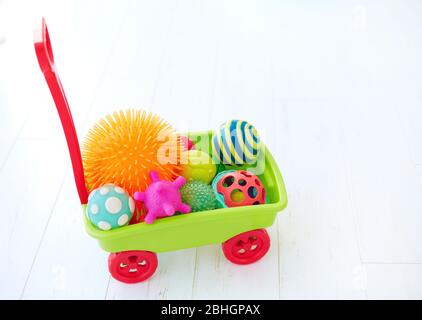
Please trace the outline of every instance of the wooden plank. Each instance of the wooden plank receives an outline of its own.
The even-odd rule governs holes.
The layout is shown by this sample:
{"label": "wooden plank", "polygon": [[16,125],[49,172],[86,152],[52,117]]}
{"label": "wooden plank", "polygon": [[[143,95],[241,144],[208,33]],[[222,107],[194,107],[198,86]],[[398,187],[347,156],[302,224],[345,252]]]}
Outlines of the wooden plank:
{"label": "wooden plank", "polygon": [[[27,55],[25,52],[27,48],[23,43],[28,39],[23,34],[22,28],[17,28],[18,21],[13,21],[13,16],[17,16],[18,11],[15,5],[10,2],[2,2],[0,13],[0,32],[3,38],[3,42],[0,48],[0,150],[0,170],[4,165],[21,131],[27,116],[27,111],[31,104],[33,97],[31,90],[31,83],[27,77],[22,77],[19,75],[27,74],[27,72],[33,66],[28,64]],[[17,61],[15,57],[18,51],[21,55]]]}
{"label": "wooden plank", "polygon": [[63,183],[64,171],[68,163],[64,141],[60,140],[48,141],[34,141],[20,141],[16,143],[4,168],[0,173],[1,184],[0,191],[2,198],[2,212],[3,222],[0,227],[0,249],[4,257],[0,261],[0,287],[8,289],[0,291],[1,298],[19,298],[21,294],[30,270],[42,239],[56,201],[58,191]]}
{"label": "wooden plank", "polygon": [[107,299],[119,299],[140,300],[161,299],[165,300],[170,299],[191,299],[192,295],[192,284],[195,266],[195,255],[196,249],[189,249],[180,251],[158,254],[158,267],[154,276],[147,281],[129,286],[118,282],[112,278],[108,290]]}
{"label": "wooden plank", "polygon": [[356,286],[353,280],[354,274],[361,264],[356,224],[353,207],[350,198],[350,191],[344,159],[340,151],[342,143],[335,104],[325,100],[299,101],[290,101],[283,103],[278,100],[273,101],[279,105],[275,112],[277,119],[286,118],[287,126],[279,126],[276,132],[280,139],[276,156],[280,155],[280,165],[284,174],[289,196],[288,210],[279,216],[280,284],[280,298],[286,299],[339,298],[353,299],[358,298],[365,298],[365,288]]}
{"label": "wooden plank", "polygon": [[[419,90],[411,91],[410,90],[402,93],[404,94],[399,96],[405,98],[397,98],[397,106],[399,106],[400,114],[400,120],[406,136],[405,137],[406,140],[412,155],[412,159],[414,164],[422,165],[422,148],[420,142],[422,138],[422,127],[419,120],[422,118],[422,95]],[[422,83],[422,78],[421,80],[415,79],[415,85],[418,83]],[[408,89],[408,86],[404,86]]]}
{"label": "wooden plank", "polygon": [[89,127],[102,116],[121,109],[130,108],[137,108],[151,110],[153,97],[162,58],[166,49],[168,34],[173,17],[173,13],[176,2],[169,5],[162,1],[149,2],[145,1],[131,1],[128,8],[117,38],[113,46],[103,78],[98,88],[98,93],[96,97],[87,123]]}
{"label": "wooden plank", "polygon": [[416,167],[416,171],[417,171],[421,187],[422,185],[422,165],[417,165]]}
{"label": "wooden plank", "polygon": [[82,219],[83,215],[70,167],[60,192],[35,260],[22,295],[23,299],[104,299],[109,281],[107,262],[108,254],[101,250],[94,239],[89,238],[85,231]]}
{"label": "wooden plank", "polygon": [[420,186],[410,152],[401,126],[397,119],[399,117],[395,104],[388,101],[388,97],[377,96],[362,98],[351,103],[349,108],[345,108],[343,121],[345,140],[345,156],[349,169],[349,174],[352,191],[352,200],[357,213],[362,247],[362,258],[364,262],[422,263],[422,248],[416,245],[420,236],[422,204],[422,190]]}
{"label": "wooden plank", "polygon": [[209,2],[186,1],[178,4],[174,11],[174,16],[169,25],[169,32],[159,67],[159,71],[153,92],[152,103],[153,110],[172,123],[179,131],[201,131],[215,127],[210,122],[214,92],[215,76],[217,60],[217,53],[220,31],[218,11],[221,5],[220,1]]}
{"label": "wooden plank", "polygon": [[368,299],[411,299],[420,300],[422,297],[422,264],[367,264],[365,267],[365,274],[363,279],[367,281],[368,293]]}
{"label": "wooden plank", "polygon": [[[97,90],[107,67],[111,51],[120,32],[123,18],[127,13],[129,0],[117,2],[112,0],[102,1],[97,0],[86,3],[85,1],[77,0],[60,5],[53,1],[44,1],[43,6],[35,8],[35,12],[42,12],[46,19],[55,56],[56,64],[73,116],[76,128],[79,133],[80,140],[83,136],[87,117],[91,109],[97,94]],[[52,100],[44,79],[37,68],[32,68],[32,73],[36,73],[32,86],[38,95],[37,99],[42,99],[38,108],[30,108],[29,113],[30,115],[21,135],[24,138],[48,138],[55,137],[62,129],[55,110],[50,107]],[[35,53],[31,49],[31,62]],[[28,28],[28,32],[32,35],[32,28]],[[43,125],[47,120],[50,126]],[[91,20],[95,15],[95,23]]]}
{"label": "wooden plank", "polygon": [[268,253],[262,260],[250,265],[241,266],[233,264],[225,258],[219,245],[203,247],[197,249],[196,274],[194,285],[194,299],[202,299],[206,300],[223,299],[278,299],[279,295],[278,289],[279,275],[277,235],[277,227],[273,226],[268,229],[272,244]]}

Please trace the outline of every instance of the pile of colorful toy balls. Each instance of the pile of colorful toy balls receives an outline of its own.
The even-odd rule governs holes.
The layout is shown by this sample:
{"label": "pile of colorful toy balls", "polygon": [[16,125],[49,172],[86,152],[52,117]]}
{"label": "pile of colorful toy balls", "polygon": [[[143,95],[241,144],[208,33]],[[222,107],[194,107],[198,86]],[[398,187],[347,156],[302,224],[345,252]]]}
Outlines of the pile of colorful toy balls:
{"label": "pile of colorful toy balls", "polygon": [[176,214],[199,213],[221,208],[266,204],[266,195],[264,185],[258,176],[249,171],[258,161],[262,147],[259,135],[254,126],[245,121],[231,120],[222,125],[211,137],[209,150],[199,150],[192,140],[175,132],[170,125],[157,116],[145,111],[131,109],[114,113],[96,123],[88,134],[83,146],[83,157],[87,186],[90,191],[86,212],[88,220],[98,228],[105,231],[136,223],[152,224],[156,219],[172,216]]}

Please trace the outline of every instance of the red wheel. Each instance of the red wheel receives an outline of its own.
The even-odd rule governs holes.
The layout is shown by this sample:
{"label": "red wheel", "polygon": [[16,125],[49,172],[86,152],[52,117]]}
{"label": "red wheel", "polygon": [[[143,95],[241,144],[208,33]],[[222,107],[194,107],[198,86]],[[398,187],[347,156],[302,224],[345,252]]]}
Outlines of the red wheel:
{"label": "red wheel", "polygon": [[250,231],[237,235],[223,243],[222,246],[223,252],[226,258],[233,263],[242,265],[246,264],[250,264],[255,262],[262,258],[268,251],[270,247],[270,239],[266,230],[264,229],[259,229]]}
{"label": "red wheel", "polygon": [[148,251],[123,251],[125,252],[111,253],[108,259],[109,271],[113,278],[124,283],[136,283],[141,282],[151,277],[154,273],[157,267],[158,263],[156,254]]}

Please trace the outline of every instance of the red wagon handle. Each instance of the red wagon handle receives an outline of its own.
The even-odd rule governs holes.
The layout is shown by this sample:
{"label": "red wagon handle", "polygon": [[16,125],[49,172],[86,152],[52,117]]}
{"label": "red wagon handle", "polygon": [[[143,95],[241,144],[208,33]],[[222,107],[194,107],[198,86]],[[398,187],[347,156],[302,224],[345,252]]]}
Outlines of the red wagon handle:
{"label": "red wagon handle", "polygon": [[41,29],[35,30],[34,39],[34,44],[36,53],[41,70],[44,75],[55,103],[62,125],[66,138],[71,159],[76,185],[81,203],[82,205],[87,203],[88,194],[85,182],[84,173],[80,149],[78,139],[70,109],[58,74],[54,62],[54,58],[47,27],[44,19],[43,18]]}

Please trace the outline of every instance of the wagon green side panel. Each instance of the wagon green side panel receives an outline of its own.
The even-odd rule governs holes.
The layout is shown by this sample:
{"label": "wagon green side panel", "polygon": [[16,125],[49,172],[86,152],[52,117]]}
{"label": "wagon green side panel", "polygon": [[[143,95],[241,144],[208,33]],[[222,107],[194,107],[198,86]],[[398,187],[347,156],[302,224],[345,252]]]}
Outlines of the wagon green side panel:
{"label": "wagon green side panel", "polygon": [[[272,225],[276,216],[276,212],[271,207],[265,209],[257,210],[253,207],[246,210],[233,210],[221,209],[211,212],[197,213],[171,217],[159,220],[150,225],[143,223],[126,227],[115,231],[125,231],[118,233],[113,231],[109,232],[110,234],[103,237],[96,235],[100,245],[106,252],[115,252],[131,250],[145,250],[158,253],[160,252],[171,251],[217,243],[221,243],[230,238],[240,233],[250,230],[267,227]],[[93,226],[87,221],[88,232],[91,233]]]}

